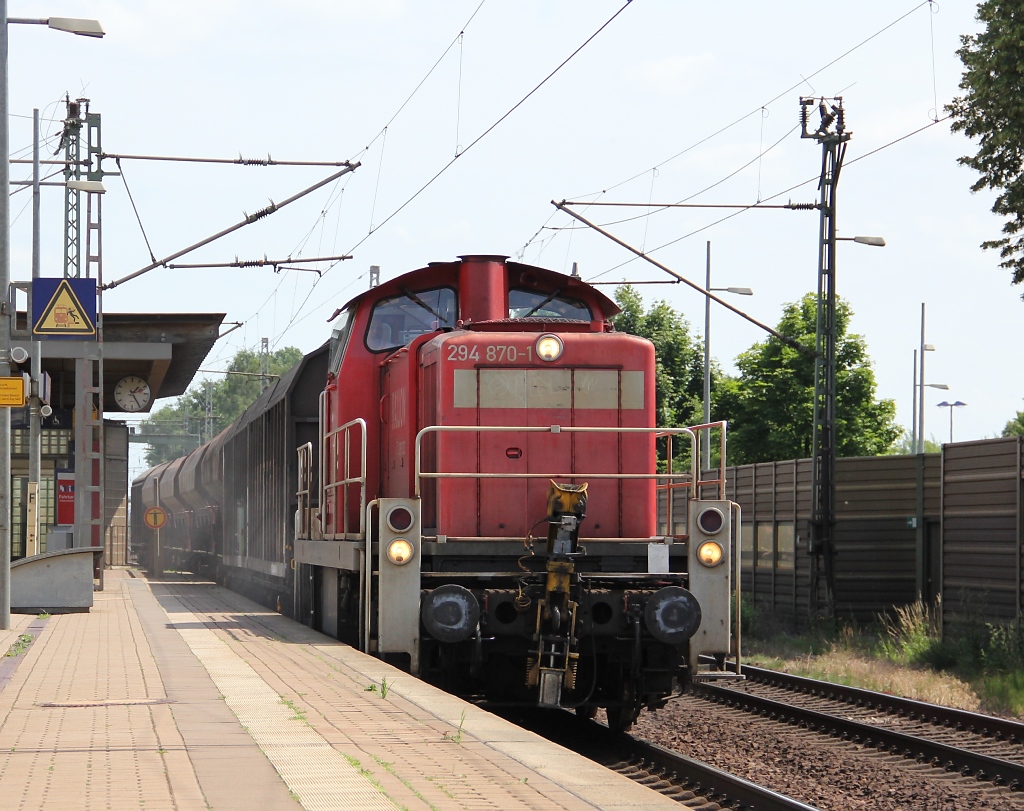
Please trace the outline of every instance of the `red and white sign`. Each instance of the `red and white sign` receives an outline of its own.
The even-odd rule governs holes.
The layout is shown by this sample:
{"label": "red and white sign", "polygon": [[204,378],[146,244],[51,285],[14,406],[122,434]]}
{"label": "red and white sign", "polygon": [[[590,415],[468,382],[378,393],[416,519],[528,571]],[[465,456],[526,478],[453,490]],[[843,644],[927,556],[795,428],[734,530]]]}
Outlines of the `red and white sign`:
{"label": "red and white sign", "polygon": [[75,484],[73,471],[57,471],[56,475],[57,495],[57,525],[73,525],[75,521]]}

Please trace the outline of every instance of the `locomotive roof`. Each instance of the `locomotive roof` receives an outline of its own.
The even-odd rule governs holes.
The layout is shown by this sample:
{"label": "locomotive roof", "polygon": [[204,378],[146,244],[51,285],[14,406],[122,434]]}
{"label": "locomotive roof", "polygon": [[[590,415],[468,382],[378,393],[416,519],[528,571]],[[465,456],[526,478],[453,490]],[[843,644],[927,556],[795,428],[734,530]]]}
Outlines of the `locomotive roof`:
{"label": "locomotive roof", "polygon": [[330,321],[341,312],[366,299],[377,300],[400,295],[404,289],[419,287],[420,279],[429,284],[449,284],[457,287],[459,269],[464,259],[489,259],[503,262],[509,275],[510,287],[515,286],[514,280],[520,281],[528,279],[531,287],[540,292],[561,292],[568,296],[584,296],[597,305],[601,312],[601,318],[610,318],[620,312],[618,305],[610,298],[577,276],[572,276],[536,266],[507,261],[508,257],[502,255],[484,256],[463,256],[453,262],[431,262],[427,266],[408,272],[361,293],[348,301],[333,314]]}

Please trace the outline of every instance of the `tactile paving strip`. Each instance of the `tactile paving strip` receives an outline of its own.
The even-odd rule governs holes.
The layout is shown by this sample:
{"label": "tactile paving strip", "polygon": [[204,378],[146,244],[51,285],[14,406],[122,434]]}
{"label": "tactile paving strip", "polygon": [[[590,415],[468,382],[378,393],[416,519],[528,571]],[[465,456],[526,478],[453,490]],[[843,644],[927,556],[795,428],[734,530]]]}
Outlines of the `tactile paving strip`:
{"label": "tactile paving strip", "polygon": [[306,809],[356,808],[367,811],[394,811],[394,806],[340,753],[318,733],[240,657],[210,630],[202,627],[202,620],[178,603],[179,609],[173,612],[173,625],[205,668],[239,721],[256,742]]}

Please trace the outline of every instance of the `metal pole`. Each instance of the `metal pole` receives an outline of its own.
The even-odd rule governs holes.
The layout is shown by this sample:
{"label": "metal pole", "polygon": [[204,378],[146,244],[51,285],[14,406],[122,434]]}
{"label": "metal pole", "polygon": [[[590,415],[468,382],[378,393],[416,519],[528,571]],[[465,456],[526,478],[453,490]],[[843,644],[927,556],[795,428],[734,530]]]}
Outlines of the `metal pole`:
{"label": "metal pole", "polygon": [[919,437],[916,452],[923,454],[925,445],[924,418],[925,359],[925,303],[922,302],[921,309],[920,349],[919,364],[920,362],[918,413],[919,414],[918,425]]}
{"label": "metal pole", "polygon": [[[711,300],[709,296],[705,296],[704,360],[703,381],[703,422],[708,425],[711,421],[710,390],[710,320]],[[711,438],[710,429],[705,429],[704,434],[702,461],[702,470],[710,470],[710,444]],[[706,271],[706,280],[705,289],[711,291],[711,242],[707,240]]]}
{"label": "metal pole", "polygon": [[[10,174],[8,71],[8,17],[7,0],[0,0],[0,168],[0,255],[0,351],[0,376],[9,376],[11,337],[8,307],[10,282],[10,211],[9,196]],[[9,630],[11,626],[10,602],[11,522],[11,433],[9,408],[0,408],[0,630]]]}
{"label": "metal pole", "polygon": [[953,442],[953,415],[954,407],[951,405],[949,408],[949,426],[950,444],[954,443]]}
{"label": "metal pole", "polygon": [[[30,345],[31,353],[31,396],[29,406],[30,425],[29,438],[29,491],[35,483],[36,509],[28,512],[35,525],[27,527],[25,539],[34,538],[34,548],[26,548],[26,555],[38,554],[41,550],[39,526],[39,506],[42,502],[40,489],[41,479],[41,427],[40,408],[41,362],[41,345],[37,337],[33,335]],[[40,277],[41,247],[40,185],[40,163],[39,140],[40,120],[38,107],[33,112],[33,158],[32,249],[31,266],[33,283]],[[30,286],[27,305],[28,315],[28,325],[30,330],[33,304],[32,291]]]}
{"label": "metal pole", "polygon": [[912,401],[912,422],[911,453],[917,453],[917,387],[918,383],[917,376],[917,365],[918,361],[917,357],[918,351],[915,349],[913,353],[913,378]]}

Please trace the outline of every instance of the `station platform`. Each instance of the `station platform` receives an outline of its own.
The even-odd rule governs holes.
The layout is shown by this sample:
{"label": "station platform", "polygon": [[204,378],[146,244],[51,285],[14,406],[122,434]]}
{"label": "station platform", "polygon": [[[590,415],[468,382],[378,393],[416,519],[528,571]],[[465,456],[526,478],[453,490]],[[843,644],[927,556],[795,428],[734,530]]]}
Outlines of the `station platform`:
{"label": "station platform", "polygon": [[6,811],[45,809],[240,809],[345,809],[429,811],[507,809],[678,809],[675,802],[392,667],[206,581],[148,580],[131,570],[110,570],[90,612],[48,616],[12,615],[12,629],[0,633],[0,717],[0,796]]}

